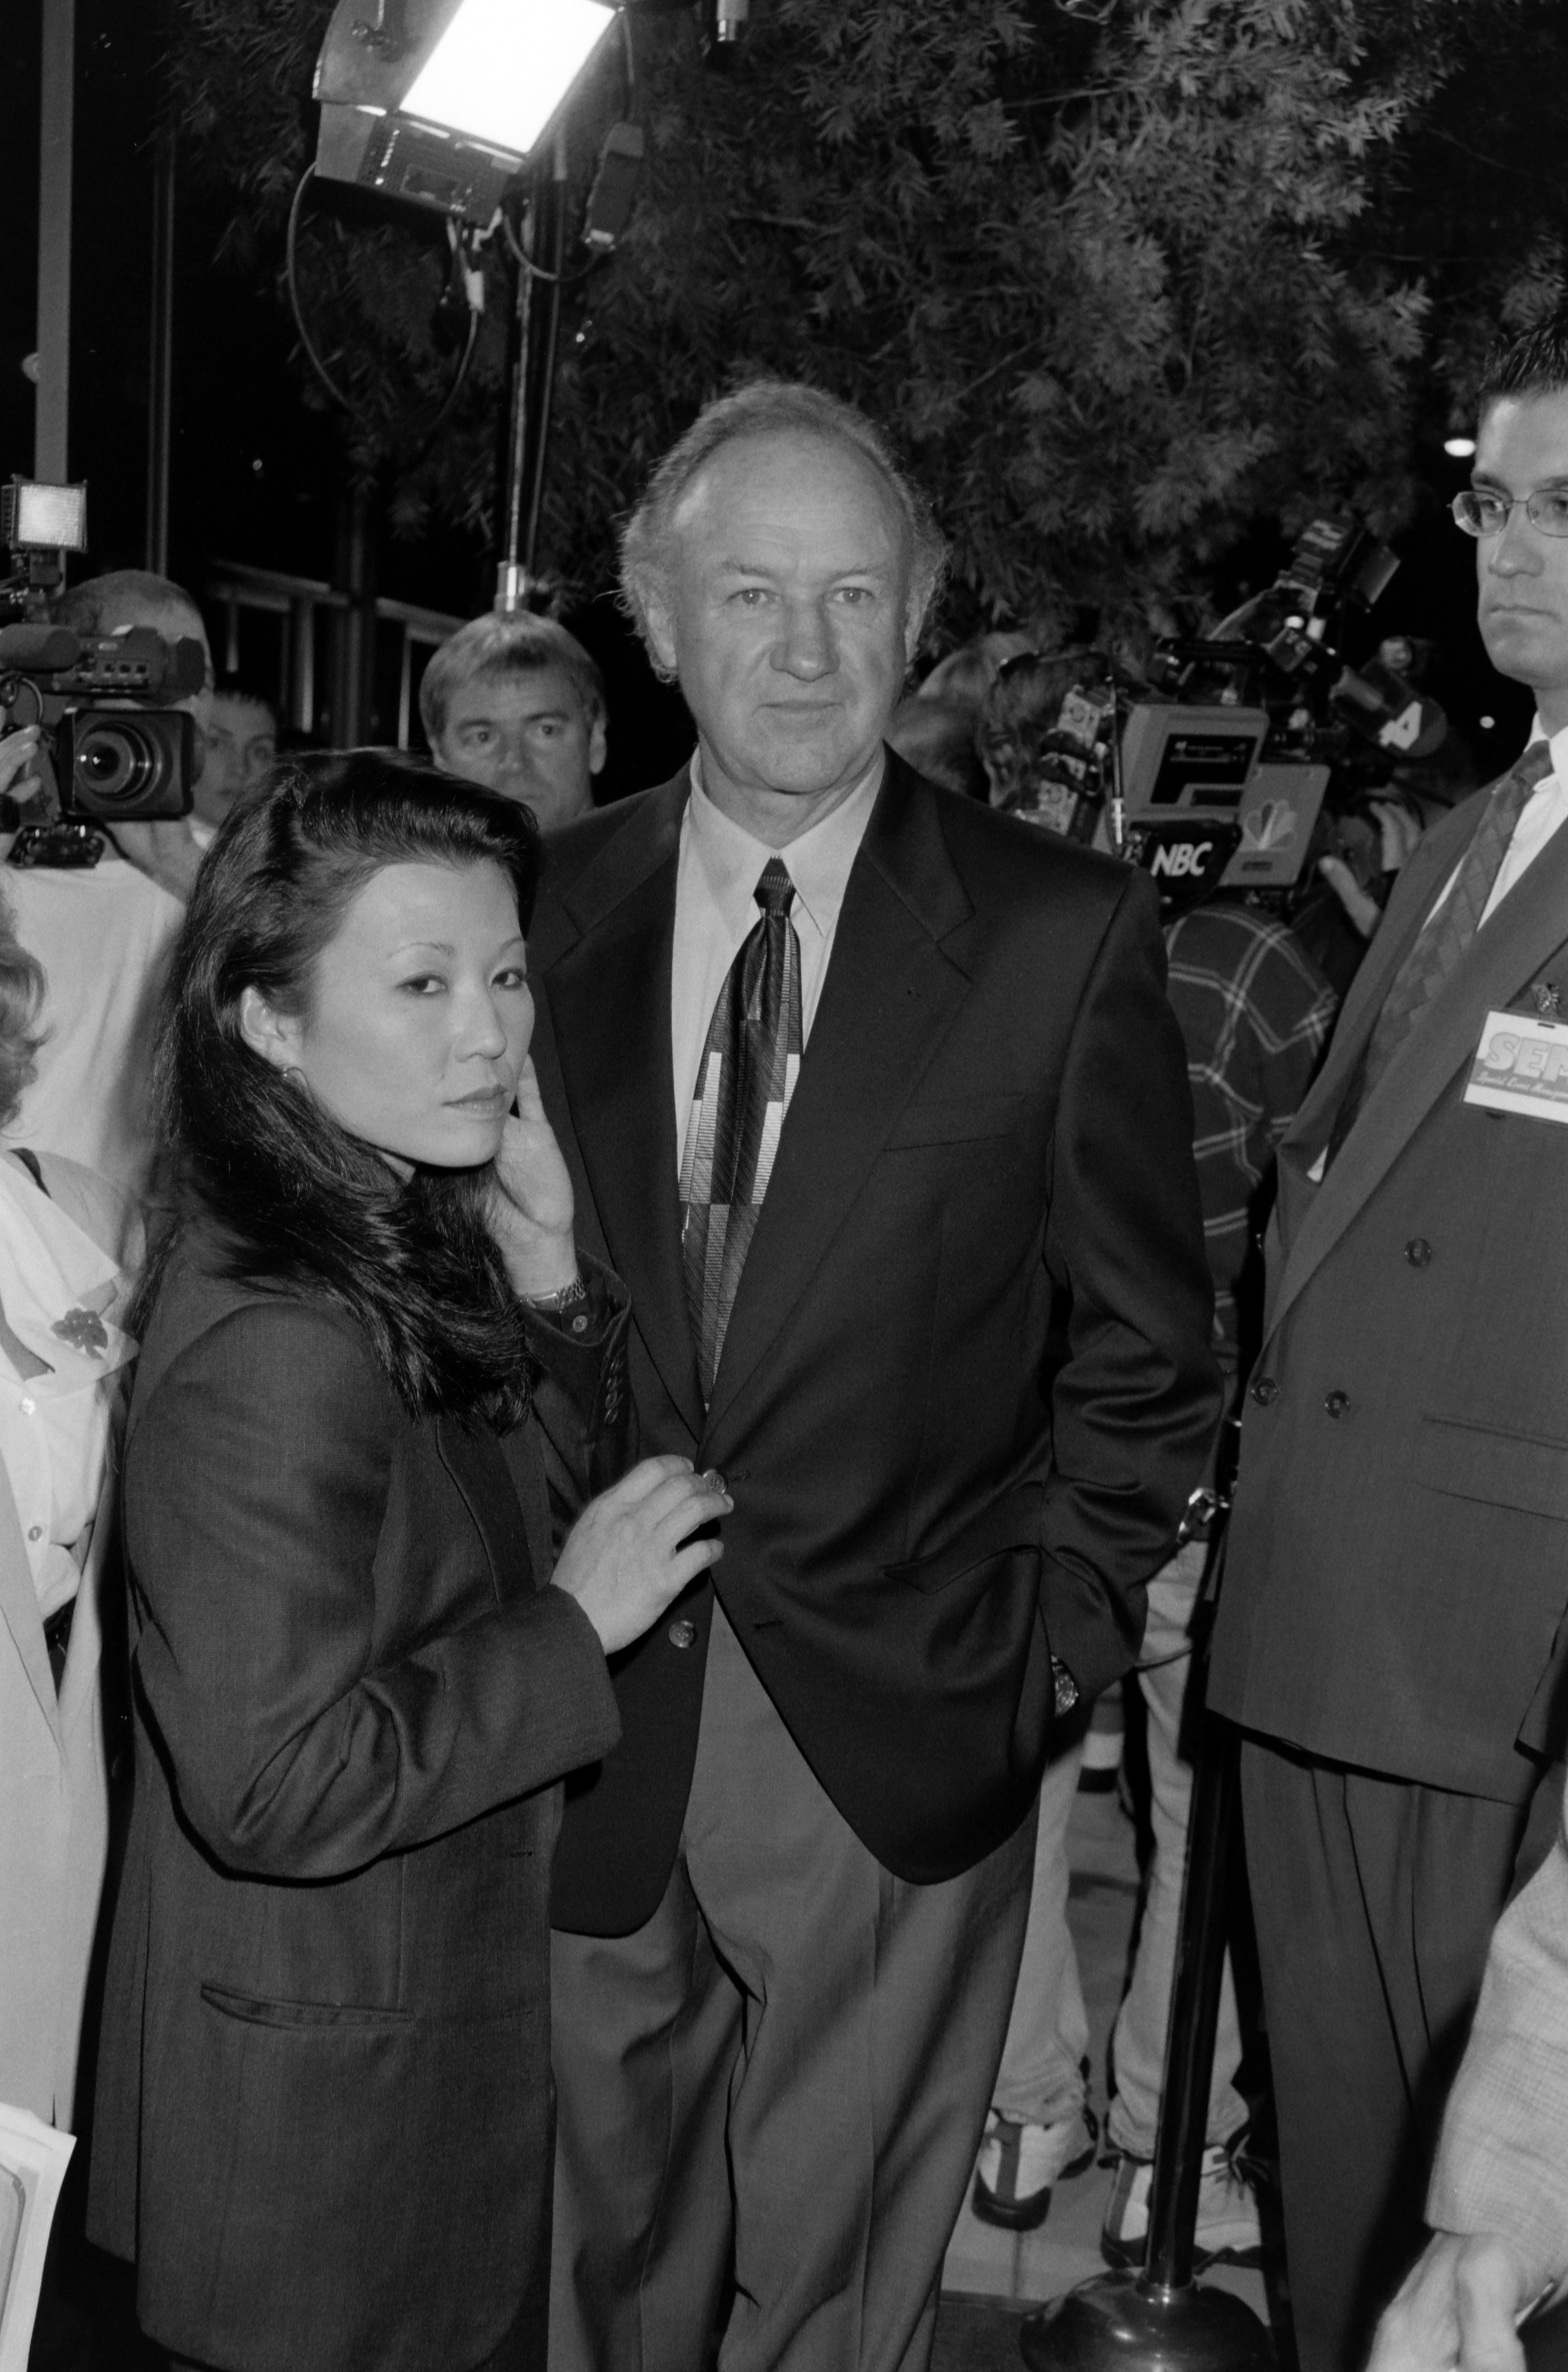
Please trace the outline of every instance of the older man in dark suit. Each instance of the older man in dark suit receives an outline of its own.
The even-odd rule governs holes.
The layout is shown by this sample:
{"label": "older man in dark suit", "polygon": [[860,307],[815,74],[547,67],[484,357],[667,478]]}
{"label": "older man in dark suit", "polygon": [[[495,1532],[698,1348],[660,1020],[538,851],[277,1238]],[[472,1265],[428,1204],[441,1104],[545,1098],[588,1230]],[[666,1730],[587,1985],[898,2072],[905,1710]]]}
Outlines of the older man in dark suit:
{"label": "older man in dark suit", "polygon": [[1055,1713],[1125,1669],[1143,1624],[1143,1582],[1162,1562],[1203,1458],[1216,1405],[1181,1045],[1166,1001],[1155,902],[1143,878],[924,784],[882,746],[942,556],[930,516],[864,417],[809,389],[762,383],[710,408],[659,470],[626,538],[627,586],[657,663],[680,678],[700,748],[679,779],[559,834],[532,940],[542,1088],[576,1180],[587,1241],[612,1248],[633,1296],[633,1386],[645,1450],[678,1448],[724,1472],[734,1498],[717,1591],[700,1589],[616,1670],[624,1741],[571,1803],[556,1868],[553,1994],[560,2107],[552,2361],[563,2372],[694,2372],[717,2351],[722,2372],[916,2372],[928,2362],[939,2268],[979,2144],[1022,1944],[1036,1793]]}
{"label": "older man in dark suit", "polygon": [[1303,2372],[1346,2372],[1363,2359],[1373,2317],[1412,2254],[1436,2112],[1473,2009],[1493,1924],[1532,1848],[1527,1818],[1544,1767],[1562,1750],[1568,1641],[1568,1267],[1561,1248],[1568,1199],[1568,1029],[1560,1015],[1568,971],[1568,317],[1504,350],[1484,384],[1472,489],[1456,499],[1456,519],[1476,540],[1481,630],[1495,666],[1535,690],[1537,725],[1520,762],[1432,831],[1410,861],[1345,1006],[1325,1069],[1282,1147],[1266,1340],[1253,1378],[1215,1637],[1210,1703],[1245,1726],[1244,1805],[1278,2107],[1292,2296]]}

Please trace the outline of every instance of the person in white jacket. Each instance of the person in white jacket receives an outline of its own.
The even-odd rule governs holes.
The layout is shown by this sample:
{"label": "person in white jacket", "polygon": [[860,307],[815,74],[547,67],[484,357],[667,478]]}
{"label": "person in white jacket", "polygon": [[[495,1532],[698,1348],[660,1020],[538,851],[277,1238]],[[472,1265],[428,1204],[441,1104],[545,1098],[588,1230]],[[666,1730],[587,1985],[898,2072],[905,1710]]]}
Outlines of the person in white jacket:
{"label": "person in white jacket", "polygon": [[111,1565],[113,1445],[135,1347],[123,1326],[129,1286],[141,1252],[141,1225],[128,1198],[105,1178],[61,1157],[17,1147],[7,1133],[30,1069],[45,980],[0,907],[0,2100],[72,2130],[82,2011],[108,1846],[108,1784],[99,1669],[101,1591]]}
{"label": "person in white jacket", "polygon": [[1562,1823],[1548,1859],[1502,1917],[1494,1932],[1470,2039],[1448,2100],[1426,2205],[1433,2238],[1379,2324],[1369,2372],[1523,2372],[1525,2355],[1516,2327],[1520,2318],[1568,2280],[1568,1825]]}

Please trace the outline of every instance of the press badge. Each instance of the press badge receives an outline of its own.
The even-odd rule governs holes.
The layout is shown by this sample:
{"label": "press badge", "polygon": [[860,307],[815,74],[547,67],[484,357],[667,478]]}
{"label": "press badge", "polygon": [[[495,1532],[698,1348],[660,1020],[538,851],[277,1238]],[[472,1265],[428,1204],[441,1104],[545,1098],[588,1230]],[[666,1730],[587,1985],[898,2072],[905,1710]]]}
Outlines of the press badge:
{"label": "press badge", "polygon": [[1488,1015],[1463,1100],[1494,1110],[1568,1122],[1568,1025],[1528,1014],[1492,1011]]}

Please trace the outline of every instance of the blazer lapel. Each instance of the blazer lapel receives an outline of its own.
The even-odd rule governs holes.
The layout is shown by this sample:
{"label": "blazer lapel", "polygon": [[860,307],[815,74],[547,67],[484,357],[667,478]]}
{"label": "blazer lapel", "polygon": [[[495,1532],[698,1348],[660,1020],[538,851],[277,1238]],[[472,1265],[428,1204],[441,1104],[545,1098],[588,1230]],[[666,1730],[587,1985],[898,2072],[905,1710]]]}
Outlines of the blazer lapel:
{"label": "blazer lapel", "polygon": [[582,936],[548,967],[546,981],[566,1099],[611,1261],[631,1291],[634,1324],[694,1440],[703,1432],[703,1402],[682,1271],[670,1025],[674,908],[680,821],[689,792],[685,773],[647,798],[641,811],[561,896],[561,906]]}
{"label": "blazer lapel", "polygon": [[767,1193],[747,1256],[717,1370],[707,1423],[711,1436],[805,1292],[903,1106],[969,991],[969,976],[942,943],[969,921],[973,908],[947,855],[933,791],[889,752],[886,779],[850,876],[828,970]]}
{"label": "blazer lapel", "polygon": [[[1560,828],[1486,924],[1386,1071],[1309,1206],[1289,1254],[1271,1321],[1271,1332],[1475,1052],[1488,1009],[1504,1007],[1522,992],[1537,971],[1568,938],[1568,827]],[[1420,906],[1416,929],[1467,841],[1462,835],[1439,848],[1437,870]],[[1383,999],[1379,994],[1370,1014],[1362,1006],[1360,1037],[1364,1043]],[[1401,934],[1407,948],[1415,932]],[[1384,967],[1384,989],[1392,974]]]}
{"label": "blazer lapel", "polygon": [[47,1723],[58,1744],[62,1737],[60,1713],[35,1587],[8,1479],[0,1462],[0,1616],[9,1628],[18,1657]]}

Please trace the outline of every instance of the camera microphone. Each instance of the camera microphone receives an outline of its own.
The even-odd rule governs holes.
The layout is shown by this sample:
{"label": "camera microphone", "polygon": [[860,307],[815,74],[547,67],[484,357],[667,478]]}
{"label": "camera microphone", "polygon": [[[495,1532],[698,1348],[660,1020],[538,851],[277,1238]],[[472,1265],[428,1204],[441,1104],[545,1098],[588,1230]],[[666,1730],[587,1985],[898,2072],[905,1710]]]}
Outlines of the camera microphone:
{"label": "camera microphone", "polygon": [[66,628],[45,623],[19,622],[0,627],[0,669],[25,671],[35,669],[53,673],[75,665],[82,648],[77,637]]}
{"label": "camera microphone", "polygon": [[1420,761],[1434,753],[1446,737],[1448,723],[1442,706],[1378,658],[1364,661],[1357,669],[1344,669],[1332,690],[1333,709],[1367,739],[1395,761]]}

